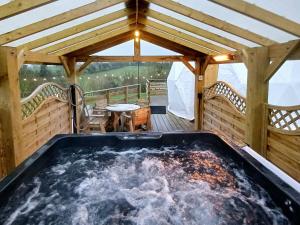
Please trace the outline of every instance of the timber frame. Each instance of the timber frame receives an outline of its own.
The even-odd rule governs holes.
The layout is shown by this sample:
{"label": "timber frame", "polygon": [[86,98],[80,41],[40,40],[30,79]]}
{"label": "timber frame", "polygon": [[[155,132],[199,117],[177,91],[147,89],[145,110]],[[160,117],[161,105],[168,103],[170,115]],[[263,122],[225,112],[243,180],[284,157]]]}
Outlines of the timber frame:
{"label": "timber frame", "polygon": [[[245,114],[245,143],[262,155],[266,155],[265,149],[268,130],[265,113],[268,96],[268,82],[286,60],[300,60],[300,40],[296,39],[285,43],[278,43],[273,40],[191,8],[171,0],[97,0],[91,3],[0,35],[0,45],[9,45],[9,43],[59,25],[91,14],[116,5],[125,3],[125,8],[23,44],[16,47],[0,46],[0,126],[1,130],[0,135],[1,148],[5,153],[8,160],[6,167],[8,172],[21,162],[20,152],[23,148],[21,140],[21,103],[19,85],[19,71],[23,63],[63,65],[70,83],[74,83],[88,65],[93,62],[173,62],[178,61],[183,63],[195,76],[195,129],[203,129],[204,119],[204,89],[217,81],[218,64],[229,63],[244,63],[248,70],[247,97],[247,106]],[[210,0],[211,2],[235,11],[279,29],[300,38],[300,24],[241,0]],[[141,39],[176,52],[181,55],[167,56],[141,56],[140,41],[134,41],[134,56],[93,56],[93,54],[134,39],[134,30],[139,30]],[[149,4],[154,4],[181,15],[208,25],[257,44],[259,47],[251,48],[246,45],[185,22],[160,12],[150,9]],[[20,4],[21,0],[14,0],[0,7],[0,21],[48,4],[56,2],[47,0],[35,0],[29,1],[25,4]],[[215,61],[213,56],[224,55],[229,56],[229,60]],[[82,63],[79,67],[75,66],[78,61]],[[189,62],[195,62],[195,67]]]}

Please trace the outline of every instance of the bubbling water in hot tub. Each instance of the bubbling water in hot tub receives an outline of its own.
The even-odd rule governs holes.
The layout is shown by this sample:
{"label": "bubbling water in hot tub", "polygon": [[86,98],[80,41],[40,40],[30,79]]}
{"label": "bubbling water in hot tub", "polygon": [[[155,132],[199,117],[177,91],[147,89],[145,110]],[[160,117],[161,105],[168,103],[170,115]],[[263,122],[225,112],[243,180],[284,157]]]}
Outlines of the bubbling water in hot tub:
{"label": "bubbling water in hot tub", "polygon": [[135,148],[118,150],[105,147],[101,149],[64,149],[56,159],[51,162],[49,167],[39,172],[31,181],[25,182],[18,189],[5,207],[0,209],[0,223],[9,224],[72,224],[76,225],[95,224],[121,224],[158,225],[172,224],[177,225],[186,224],[190,225],[241,224],[290,224],[285,217],[272,201],[265,190],[253,183],[237,165],[230,159],[225,158],[207,148],[200,147],[196,145],[186,150],[178,147],[163,147],[159,149]]}

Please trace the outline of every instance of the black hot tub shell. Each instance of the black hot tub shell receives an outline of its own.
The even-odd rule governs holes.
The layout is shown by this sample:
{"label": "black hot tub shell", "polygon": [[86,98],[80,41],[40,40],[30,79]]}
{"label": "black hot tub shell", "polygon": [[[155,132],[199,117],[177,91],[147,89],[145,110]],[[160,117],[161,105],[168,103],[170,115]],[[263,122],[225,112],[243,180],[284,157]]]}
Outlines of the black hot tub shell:
{"label": "black hot tub shell", "polygon": [[192,132],[190,133],[147,133],[141,134],[115,133],[100,135],[57,135],[19,166],[8,176],[0,182],[0,207],[5,205],[16,189],[23,181],[34,176],[46,163],[49,158],[59,149],[67,147],[76,147],[80,146],[85,147],[114,146],[112,147],[155,147],[175,145],[185,145],[194,141],[200,141],[206,144],[211,144],[222,148],[222,154],[228,155],[242,167],[248,176],[252,178],[255,182],[265,189],[278,207],[280,207],[284,215],[290,220],[291,224],[300,224],[300,194],[284,182],[277,176],[246,152],[227,142],[215,134],[206,132]]}

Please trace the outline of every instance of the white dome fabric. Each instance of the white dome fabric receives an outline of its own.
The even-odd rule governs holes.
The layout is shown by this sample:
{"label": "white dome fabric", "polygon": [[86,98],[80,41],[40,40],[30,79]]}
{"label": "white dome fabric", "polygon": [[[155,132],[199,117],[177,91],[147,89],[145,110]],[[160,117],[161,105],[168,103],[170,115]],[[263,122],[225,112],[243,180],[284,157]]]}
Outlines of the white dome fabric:
{"label": "white dome fabric", "polygon": [[[286,61],[276,73],[272,78],[269,83],[269,96],[268,103],[273,105],[286,106],[300,105],[300,68],[300,61],[299,60],[295,61]],[[238,64],[223,64],[219,66],[218,80],[224,81],[232,85],[241,95],[246,96],[247,82],[247,69],[242,62]]]}
{"label": "white dome fabric", "polygon": [[167,80],[168,92],[168,111],[169,111],[177,116],[190,120],[194,120],[194,91],[195,87],[194,85],[195,79],[194,74],[185,67],[183,63],[179,62],[174,62],[171,69]]}

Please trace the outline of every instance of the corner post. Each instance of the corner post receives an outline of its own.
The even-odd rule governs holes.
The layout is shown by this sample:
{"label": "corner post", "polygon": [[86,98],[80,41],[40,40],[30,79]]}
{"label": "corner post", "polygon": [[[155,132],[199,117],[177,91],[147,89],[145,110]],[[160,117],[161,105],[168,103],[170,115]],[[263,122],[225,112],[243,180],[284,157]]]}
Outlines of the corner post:
{"label": "corner post", "polygon": [[263,156],[264,150],[264,142],[265,116],[265,111],[264,109],[265,105],[268,101],[268,82],[264,81],[265,76],[268,66],[270,65],[269,50],[267,47],[260,47],[256,48],[247,49],[244,54],[246,54],[244,58],[248,69],[247,87],[247,91],[246,124],[246,134],[245,141],[249,146]]}
{"label": "corner post", "polygon": [[0,146],[0,153],[3,154],[1,161],[4,165],[0,167],[0,177],[5,175],[15,168],[19,164],[24,160],[22,152],[22,127],[21,104],[21,99],[19,77],[19,68],[21,67],[23,54],[19,54],[16,48],[6,47],[0,47],[0,130],[0,137],[1,141]]}

